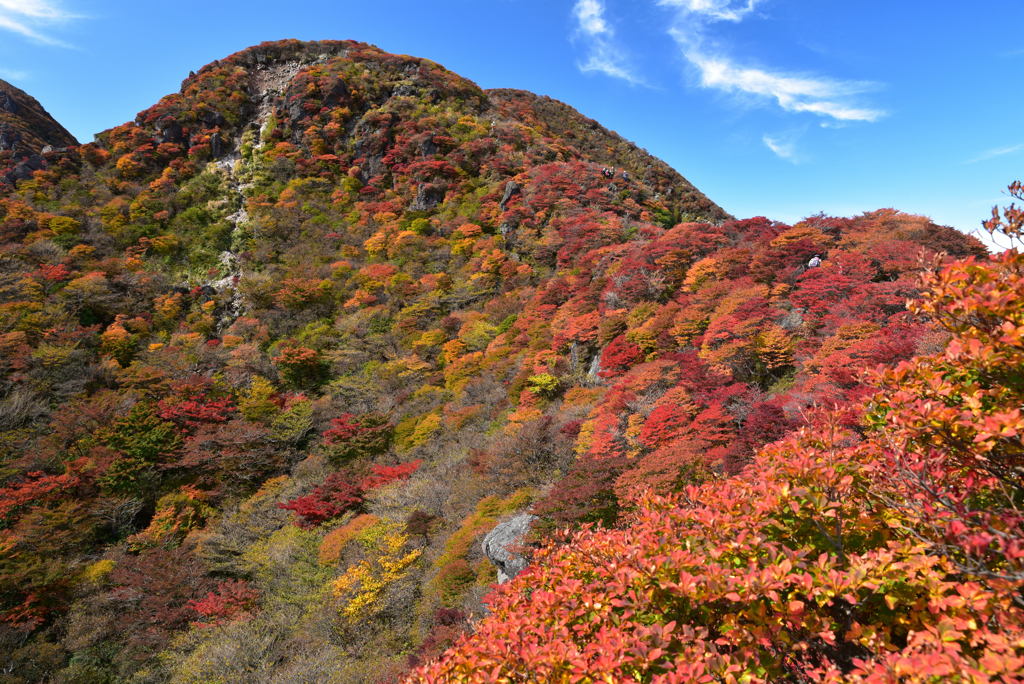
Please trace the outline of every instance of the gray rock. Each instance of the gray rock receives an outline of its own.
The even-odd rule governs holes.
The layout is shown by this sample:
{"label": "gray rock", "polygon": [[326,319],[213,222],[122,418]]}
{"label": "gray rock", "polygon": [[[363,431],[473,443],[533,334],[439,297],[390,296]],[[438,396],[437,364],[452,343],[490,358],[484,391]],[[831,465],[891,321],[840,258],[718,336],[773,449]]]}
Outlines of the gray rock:
{"label": "gray rock", "polygon": [[41,170],[46,167],[46,163],[44,159],[39,155],[31,155],[25,163],[33,171]]}
{"label": "gray rock", "polygon": [[402,84],[397,87],[393,92],[393,96],[403,97],[416,95],[417,89],[413,85],[407,84]]}
{"label": "gray rock", "polygon": [[54,150],[53,146],[49,145],[47,145],[42,148],[41,153],[42,154],[48,154],[54,151]]}
{"label": "gray rock", "polygon": [[501,211],[505,211],[508,201],[515,195],[521,192],[520,186],[513,181],[509,180],[506,184],[503,196],[499,204],[499,208]]}
{"label": "gray rock", "polygon": [[387,167],[383,162],[383,154],[376,154],[368,157],[365,163],[368,170],[369,177],[375,177],[381,175],[387,171]]}
{"label": "gray rock", "polygon": [[784,330],[789,331],[799,328],[803,325],[803,319],[799,310],[793,310],[776,320],[776,325],[777,325]]}
{"label": "gray rock", "polygon": [[18,130],[5,126],[0,127],[0,150],[15,150],[22,139],[22,134]]}
{"label": "gray rock", "polygon": [[445,194],[443,189],[428,183],[423,183],[418,188],[416,198],[409,207],[409,211],[429,211],[443,201]]}
{"label": "gray rock", "polygon": [[210,141],[211,147],[211,154],[214,159],[220,158],[224,153],[224,146],[219,132],[212,134]]}
{"label": "gray rock", "polygon": [[433,141],[434,133],[428,133],[424,139],[419,144],[419,150],[423,159],[431,157],[439,151],[439,146]]}
{"label": "gray rock", "polygon": [[529,565],[529,561],[521,555],[509,551],[508,547],[514,547],[528,533],[532,522],[537,516],[529,514],[522,514],[504,523],[498,525],[485,536],[482,545],[483,554],[496,566],[498,573],[498,583],[503,584],[516,576]]}
{"label": "gray rock", "polygon": [[19,111],[19,107],[16,101],[4,90],[0,90],[0,108],[1,108],[13,114],[17,115]]}

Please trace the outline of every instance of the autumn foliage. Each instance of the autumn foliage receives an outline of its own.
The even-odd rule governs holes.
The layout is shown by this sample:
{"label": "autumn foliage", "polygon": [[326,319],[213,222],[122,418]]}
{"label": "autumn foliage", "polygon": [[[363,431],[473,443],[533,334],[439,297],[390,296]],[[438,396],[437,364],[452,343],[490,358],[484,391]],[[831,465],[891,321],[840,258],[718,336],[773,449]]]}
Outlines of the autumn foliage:
{"label": "autumn foliage", "polygon": [[[463,632],[476,632],[428,675],[461,679],[532,676],[548,681],[692,679],[939,678],[974,667],[976,680],[1020,671],[1016,593],[1020,580],[1019,253],[989,257],[981,242],[923,218],[886,208],[849,218],[816,215],[793,224],[728,215],[670,167],[562,103],[518,90],[484,90],[433,62],[350,41],[284,41],[257,45],[200,68],[169,96],[86,145],[50,149],[15,179],[19,153],[0,150],[0,628],[1,678],[29,682],[394,681],[446,651]],[[496,618],[480,620],[497,572],[480,545],[493,526],[526,511],[539,516],[520,551],[538,556],[528,578],[494,594]],[[1019,238],[1020,209],[994,216],[998,236]]]}
{"label": "autumn foliage", "polygon": [[[762,450],[744,472],[667,496],[641,495],[627,527],[618,530],[586,529],[545,550],[525,577],[497,591],[491,602],[493,613],[435,664],[420,671],[414,681],[617,681],[622,682],[743,681],[1020,681],[1024,656],[1024,613],[1019,602],[1021,531],[1016,506],[1022,487],[1013,465],[1020,448],[1020,386],[1012,369],[1019,353],[1019,299],[1024,282],[1024,255],[1013,249],[985,260],[938,261],[922,278],[923,298],[911,308],[936,320],[953,335],[943,352],[914,358],[875,374],[879,389],[867,402],[871,429],[859,434],[843,428],[841,413],[824,414],[815,424]],[[1006,223],[995,217],[989,228],[1017,240],[1021,234],[1020,218],[1008,211]]]}

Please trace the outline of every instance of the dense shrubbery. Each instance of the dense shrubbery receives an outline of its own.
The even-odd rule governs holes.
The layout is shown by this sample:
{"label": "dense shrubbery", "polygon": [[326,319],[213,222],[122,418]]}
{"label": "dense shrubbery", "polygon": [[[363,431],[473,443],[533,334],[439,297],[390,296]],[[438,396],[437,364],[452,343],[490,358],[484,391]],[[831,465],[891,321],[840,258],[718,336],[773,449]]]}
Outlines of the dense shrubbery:
{"label": "dense shrubbery", "polygon": [[[921,218],[886,209],[845,220],[816,215],[791,226],[759,218],[734,221],[675,172],[561,104],[515,91],[484,91],[428,60],[389,54],[360,43],[281,41],[251,48],[199,70],[174,94],[86,146],[46,154],[47,167],[0,189],[0,648],[11,652],[2,675],[12,681],[386,681],[437,655],[475,622],[496,572],[480,551],[480,538],[505,517],[534,507],[537,549],[555,529],[600,523],[582,538],[641,550],[646,530],[671,525],[677,537],[702,524],[686,499],[736,508],[699,539],[710,550],[747,531],[734,556],[762,564],[774,552],[811,565],[810,548],[828,552],[828,535],[801,528],[811,547],[762,534],[791,532],[786,505],[809,506],[834,523],[829,502],[808,491],[779,495],[737,473],[763,473],[766,483],[832,477],[808,460],[815,449],[853,473],[840,507],[866,530],[848,549],[878,564],[884,552],[918,564],[921,582],[947,582],[927,549],[868,519],[878,507],[944,552],[951,571],[977,575],[978,598],[1019,577],[1013,491],[1017,462],[1005,406],[1018,384],[1002,324],[1018,292],[985,261],[964,262],[919,284],[919,256],[984,257],[981,243]],[[806,590],[785,573],[761,616],[751,586],[705,587],[706,613],[689,628],[724,629],[734,606],[807,648],[798,653],[733,630],[731,658],[764,657],[783,670],[834,661],[844,668],[866,653],[821,637],[826,603],[791,614],[782,594]],[[883,363],[901,389],[865,405],[876,391],[859,373]],[[544,551],[554,578],[580,547]],[[975,287],[974,299],[943,300],[951,282]],[[769,449],[775,460],[754,453],[800,427],[810,432]],[[977,405],[956,403],[954,386],[981,391]],[[612,188],[600,167],[613,165],[631,174]],[[908,311],[904,302],[925,292],[936,307]],[[641,483],[667,498],[634,498]],[[942,420],[941,439],[917,427]],[[803,267],[815,252],[826,257],[820,270]],[[899,467],[869,470],[897,454]],[[905,496],[910,486],[926,487],[928,497]],[[673,560],[697,574],[696,558]],[[856,589],[877,596],[858,575]]]}
{"label": "dense shrubbery", "polygon": [[[1024,670],[1024,622],[1021,519],[1017,508],[1024,489],[1019,470],[1024,390],[1019,377],[1022,321],[1019,300],[1024,291],[1024,255],[1014,249],[983,261],[937,261],[922,279],[923,299],[911,308],[939,322],[953,337],[943,352],[913,358],[876,374],[879,390],[866,403],[871,428],[858,434],[843,427],[843,414],[825,412],[809,427],[764,449],[742,473],[666,496],[642,495],[627,525],[617,530],[585,530],[537,555],[539,562],[491,598],[493,613],[476,625],[474,632],[410,680],[427,682],[544,681],[684,682],[697,681],[1020,681]],[[1019,241],[1024,223],[1012,207],[1003,223],[997,216],[988,226]]]}

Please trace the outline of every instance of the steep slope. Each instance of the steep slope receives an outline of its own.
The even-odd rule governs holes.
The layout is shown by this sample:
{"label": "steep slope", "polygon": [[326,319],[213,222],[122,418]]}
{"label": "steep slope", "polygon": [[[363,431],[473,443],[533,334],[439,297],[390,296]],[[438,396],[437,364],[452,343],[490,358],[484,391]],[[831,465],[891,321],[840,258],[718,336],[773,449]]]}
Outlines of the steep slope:
{"label": "steep slope", "polygon": [[[433,657],[465,629],[497,574],[478,543],[501,519],[534,507],[538,533],[588,522],[616,525],[637,484],[670,491],[741,470],[760,446],[812,421],[814,405],[836,405],[856,427],[864,388],[857,369],[940,347],[945,334],[906,312],[905,301],[917,293],[918,254],[984,255],[979,241],[889,208],[847,219],[816,215],[791,226],[761,218],[734,220],[668,167],[560,103],[515,91],[486,91],[426,59],[389,54],[357,41],[282,41],[249,48],[190,74],[179,91],[82,147],[49,152],[41,167],[0,189],[0,637],[23,681],[385,681],[419,659]],[[822,268],[805,268],[815,253],[824,256]]]}
{"label": "steep slope", "polygon": [[520,121],[571,148],[582,158],[620,171],[625,170],[638,179],[657,196],[676,199],[670,206],[677,209],[676,224],[685,219],[698,220],[702,218],[716,221],[732,217],[725,214],[674,169],[605,128],[595,121],[579,114],[576,110],[556,100],[525,91],[509,89],[494,89],[486,91],[490,105],[503,117]]}
{"label": "steep slope", "polygon": [[27,157],[34,154],[38,154],[47,146],[58,148],[79,145],[78,141],[46,111],[36,99],[7,82],[0,79],[0,152],[11,152],[14,158]]}

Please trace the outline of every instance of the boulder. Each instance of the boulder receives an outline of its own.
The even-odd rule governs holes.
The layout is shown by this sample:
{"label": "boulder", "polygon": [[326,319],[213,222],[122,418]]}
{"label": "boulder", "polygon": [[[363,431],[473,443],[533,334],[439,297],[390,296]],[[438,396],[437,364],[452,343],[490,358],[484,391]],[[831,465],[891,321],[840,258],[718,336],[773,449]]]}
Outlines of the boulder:
{"label": "boulder", "polygon": [[776,320],[775,324],[784,330],[791,331],[800,328],[803,324],[803,319],[799,310],[793,310]]}
{"label": "boulder", "polygon": [[202,113],[201,120],[209,126],[223,126],[226,122],[225,117],[220,113],[212,109],[208,109]]}
{"label": "boulder", "polygon": [[482,545],[483,554],[496,566],[498,573],[498,583],[502,584],[512,579],[529,565],[529,561],[521,555],[508,550],[515,547],[529,531],[532,521],[538,517],[530,514],[523,514],[498,525],[485,536]]}

